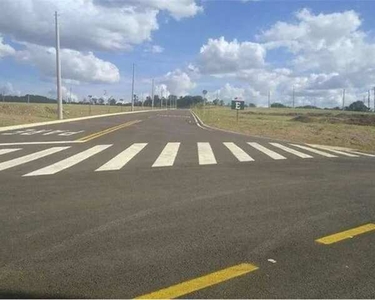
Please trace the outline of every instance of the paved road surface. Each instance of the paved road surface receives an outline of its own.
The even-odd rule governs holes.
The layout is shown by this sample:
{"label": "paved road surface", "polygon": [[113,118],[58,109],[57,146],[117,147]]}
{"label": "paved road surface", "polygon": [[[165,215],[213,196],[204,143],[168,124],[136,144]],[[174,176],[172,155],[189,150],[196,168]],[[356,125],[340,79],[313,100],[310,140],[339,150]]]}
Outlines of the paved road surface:
{"label": "paved road surface", "polygon": [[[253,137],[199,128],[188,110],[174,110],[117,116],[9,131],[0,132],[0,297],[50,297],[131,298],[135,297],[238,298],[375,298],[375,220],[375,157],[347,152],[335,152],[302,144]],[[321,242],[315,240],[329,236]]]}

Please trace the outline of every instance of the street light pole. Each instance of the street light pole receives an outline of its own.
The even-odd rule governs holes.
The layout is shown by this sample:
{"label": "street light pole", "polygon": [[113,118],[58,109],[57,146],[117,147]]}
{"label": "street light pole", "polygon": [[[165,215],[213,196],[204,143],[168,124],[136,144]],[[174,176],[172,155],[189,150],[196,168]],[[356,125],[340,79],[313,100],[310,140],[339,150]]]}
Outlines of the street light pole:
{"label": "street light pole", "polygon": [[295,86],[293,86],[293,108],[295,108]]}
{"label": "street light pole", "polygon": [[132,75],[132,88],[131,103],[131,111],[135,110],[134,109],[134,70],[135,66],[133,62]]}
{"label": "street light pole", "polygon": [[151,93],[152,101],[152,109],[154,109],[154,79],[152,79],[152,89]]}
{"label": "street light pole", "polygon": [[61,70],[60,49],[60,42],[59,29],[58,14],[56,10],[55,12],[55,18],[56,48],[56,67],[57,87],[57,94],[58,114],[58,119],[61,120],[63,119],[62,101],[61,80]]}
{"label": "street light pole", "polygon": [[271,97],[271,91],[269,91],[268,94],[268,108],[270,108],[271,104],[270,105]]}
{"label": "street light pole", "polygon": [[346,109],[345,108],[345,89],[343,89],[342,104],[342,110]]}

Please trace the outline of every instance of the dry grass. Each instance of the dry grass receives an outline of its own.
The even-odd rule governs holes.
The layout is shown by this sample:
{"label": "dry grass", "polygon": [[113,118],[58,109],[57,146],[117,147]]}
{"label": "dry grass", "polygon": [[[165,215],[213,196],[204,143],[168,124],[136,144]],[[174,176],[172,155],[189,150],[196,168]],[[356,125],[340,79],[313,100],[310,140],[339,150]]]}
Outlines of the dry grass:
{"label": "dry grass", "polygon": [[[57,119],[57,104],[43,104],[11,103],[0,103],[0,127],[3,126],[31,123],[55,120]],[[111,113],[115,113],[123,111],[130,111],[130,106],[115,106],[91,105],[91,115],[89,105],[78,105],[64,104],[63,108],[64,112],[64,118],[68,119],[73,118]],[[136,110],[143,109],[140,107],[135,107]],[[145,107],[144,109],[149,109]]]}
{"label": "dry grass", "polygon": [[281,139],[297,142],[321,144],[354,148],[367,151],[375,151],[375,114],[371,113],[363,113],[321,110],[281,109],[252,108],[240,112],[239,117],[239,123],[236,122],[236,112],[229,108],[213,107],[209,107],[204,111],[201,109],[195,109],[195,111],[206,124],[219,128],[225,129],[252,135]]}

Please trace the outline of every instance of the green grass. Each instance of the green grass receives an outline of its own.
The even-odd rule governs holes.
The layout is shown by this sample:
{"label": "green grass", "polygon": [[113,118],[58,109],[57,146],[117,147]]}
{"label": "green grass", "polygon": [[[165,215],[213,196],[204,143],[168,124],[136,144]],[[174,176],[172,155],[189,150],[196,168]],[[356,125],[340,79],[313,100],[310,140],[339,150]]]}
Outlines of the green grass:
{"label": "green grass", "polygon": [[[57,104],[47,104],[7,103],[0,102],[0,127],[5,126],[39,122],[55,120],[57,119]],[[80,105],[64,104],[63,109],[64,119],[74,118],[87,116],[121,112],[130,111],[130,106],[115,106],[91,105],[91,110],[89,105]],[[143,108],[135,106],[135,110],[139,110]],[[149,109],[149,107],[145,107],[144,109]]]}
{"label": "green grass", "polygon": [[226,107],[206,107],[205,111],[201,108],[194,109],[203,122],[211,126],[257,136],[262,136],[296,142],[321,144],[335,146],[354,148],[367,151],[375,151],[375,113],[365,113],[310,109],[283,109],[251,108],[239,112],[239,120],[237,124],[236,119],[236,111]]}

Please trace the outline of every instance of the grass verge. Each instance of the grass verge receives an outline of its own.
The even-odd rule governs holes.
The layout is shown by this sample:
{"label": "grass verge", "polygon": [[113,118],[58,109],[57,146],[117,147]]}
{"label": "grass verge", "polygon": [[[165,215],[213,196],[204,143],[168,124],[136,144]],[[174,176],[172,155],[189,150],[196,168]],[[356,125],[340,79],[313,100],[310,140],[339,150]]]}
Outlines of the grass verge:
{"label": "grass verge", "polygon": [[236,111],[226,107],[206,107],[206,109],[196,108],[194,110],[204,123],[217,128],[224,129],[251,135],[262,136],[296,142],[320,144],[353,148],[366,151],[375,152],[375,113],[365,113],[334,111],[329,110],[279,109],[253,108],[244,110],[239,112],[239,120],[237,124],[236,119]]}
{"label": "grass verge", "polygon": [[[29,104],[25,103],[4,103],[0,102],[0,127],[14,125],[39,122],[57,120],[57,104],[49,104],[33,103]],[[64,104],[63,109],[64,119],[83,117],[93,115],[97,115],[130,111],[130,106],[123,106],[91,105],[80,105]],[[135,110],[139,110],[143,107],[135,107]],[[148,106],[143,109],[150,109]]]}

